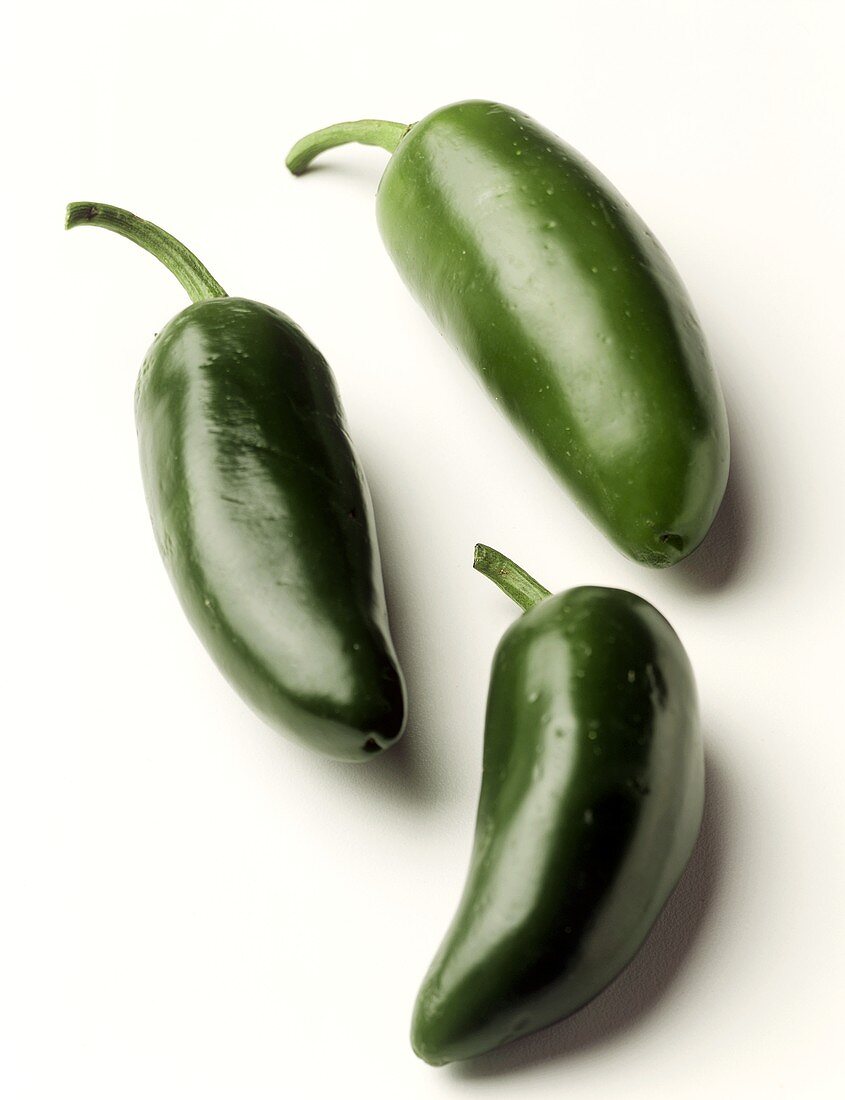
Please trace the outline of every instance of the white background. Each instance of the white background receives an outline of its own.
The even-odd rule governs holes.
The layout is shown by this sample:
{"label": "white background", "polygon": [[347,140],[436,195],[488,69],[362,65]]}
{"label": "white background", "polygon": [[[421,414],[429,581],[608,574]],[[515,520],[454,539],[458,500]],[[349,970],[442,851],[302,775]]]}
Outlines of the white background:
{"label": "white background", "polygon": [[[836,2],[556,3],[145,3],[132,9],[109,3],[22,6],[4,33],[3,428],[3,686],[0,779],[0,1095],[18,1100],[265,1100],[334,1097],[403,1098],[836,1097],[841,1091],[843,767],[843,293],[845,289],[842,10]],[[708,544],[691,560],[660,574],[627,562],[593,529],[505,421],[400,284],[377,235],[373,198],[386,153],[348,147],[301,181],[284,173],[283,154],[296,137],[328,122],[371,115],[408,121],[467,96],[501,99],[531,113],[591,158],[640,211],[678,265],[699,311],[729,402],[735,456],[729,494]],[[467,861],[479,781],[483,710],[492,650],[517,611],[470,567],[474,541],[497,544],[553,589],[589,582],[630,588],[654,602],[676,626],[697,670],[709,760],[705,830],[688,872],[639,958],[609,991],[571,1021],[471,1065],[434,1070],[415,1059],[406,1040],[415,991],[457,901]],[[274,303],[299,321],[331,362],[373,491],[394,631],[410,690],[410,725],[403,745],[359,768],[319,760],[265,728],[226,686],[186,624],[158,559],[144,505],[134,441],[133,379],[154,333],[187,302],[175,280],[134,246],[104,232],[62,233],[63,206],[71,198],[119,203],[165,226],[193,248],[230,292]]]}

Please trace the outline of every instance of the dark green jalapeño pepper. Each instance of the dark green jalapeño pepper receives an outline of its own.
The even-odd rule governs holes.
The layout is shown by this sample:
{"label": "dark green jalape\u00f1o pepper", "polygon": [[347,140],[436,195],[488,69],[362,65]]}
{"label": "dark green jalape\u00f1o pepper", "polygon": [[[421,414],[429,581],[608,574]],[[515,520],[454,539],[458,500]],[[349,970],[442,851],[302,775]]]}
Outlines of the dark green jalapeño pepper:
{"label": "dark green jalape\u00f1o pepper", "polygon": [[664,618],[646,601],[625,591],[583,586],[553,596],[505,557],[486,547],[476,548],[476,567],[511,595],[527,612],[506,631],[495,655],[488,700],[480,800],[469,874],[457,913],[418,995],[412,1026],[412,1044],[418,1056],[435,1065],[476,1056],[568,1016],[600,992],[633,958],[680,876],[695,844],[702,816],[704,788],[703,757],[692,668],[678,638]]}
{"label": "dark green jalape\u00f1o pepper", "polygon": [[298,175],[320,152],[350,140],[380,145],[393,153],[378,190],[377,216],[386,247],[404,280],[440,329],[476,369],[493,396],[593,520],[628,556],[651,566],[669,566],[694,550],[707,533],[724,493],[729,465],[729,441],[724,403],[691,302],[666,253],[624,199],[582,156],[524,114],[492,102],[468,101],[439,109],[412,126],[369,120],[333,126],[304,138],[291,150],[287,166]]}
{"label": "dark green jalape\u00f1o pepper", "polygon": [[195,256],[161,229],[113,206],[74,203],[68,209],[67,226],[98,225],[124,235],[154,254],[177,276],[194,302],[163,327],[144,360],[136,390],[136,417],[144,486],[158,546],[189,620],[227,679],[258,714],[284,733],[334,758],[364,761],[397,740],[404,728],[405,692],[390,636],[370,496],[346,431],[341,405],[327,361],[286,315],[255,301],[228,297]]}

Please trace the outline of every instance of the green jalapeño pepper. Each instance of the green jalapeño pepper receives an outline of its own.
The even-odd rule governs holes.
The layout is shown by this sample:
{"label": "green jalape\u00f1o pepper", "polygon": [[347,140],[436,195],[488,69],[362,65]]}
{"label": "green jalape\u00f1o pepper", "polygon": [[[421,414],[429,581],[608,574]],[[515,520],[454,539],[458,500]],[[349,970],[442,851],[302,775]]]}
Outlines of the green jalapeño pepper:
{"label": "green jalape\u00f1o pepper", "polygon": [[476,566],[527,610],[505,633],[494,657],[487,709],[482,782],[470,869],[458,911],[418,995],[412,1026],[412,1045],[419,1056],[434,1065],[474,1057],[568,1016],[593,998],[624,968],[640,947],[690,857],[701,823],[704,789],[703,757],[692,668],[678,638],[664,618],[646,601],[625,591],[583,586],[553,596],[501,554],[480,545],[476,550]]}
{"label": "green jalape\u00f1o pepper", "polygon": [[378,189],[377,215],[384,242],[403,279],[440,329],[475,368],[497,402],[594,521],[626,555],[651,566],[669,566],[694,550],[707,533],[724,493],[729,465],[729,441],[724,403],[692,305],[673,265],[648,229],[616,190],[578,153],[522,113],[494,102],[468,101],[439,109],[412,126],[372,120],[338,124],[300,140],[286,162],[297,175],[322,151],[352,140],[382,146],[393,153]]}
{"label": "green jalape\u00f1o pepper", "polygon": [[264,304],[228,296],[195,256],[163,230],[113,206],[73,203],[68,208],[67,226],[96,225],[120,233],[158,257],[180,281],[194,302],[165,325],[148,352],[138,379],[135,406],[143,480],[157,543],[188,619],[225,676],[251,707],[270,724],[312,748],[340,760],[364,761],[398,739],[404,726],[405,691],[390,637],[370,497],[350,442],[330,369],[318,350],[288,317]]}

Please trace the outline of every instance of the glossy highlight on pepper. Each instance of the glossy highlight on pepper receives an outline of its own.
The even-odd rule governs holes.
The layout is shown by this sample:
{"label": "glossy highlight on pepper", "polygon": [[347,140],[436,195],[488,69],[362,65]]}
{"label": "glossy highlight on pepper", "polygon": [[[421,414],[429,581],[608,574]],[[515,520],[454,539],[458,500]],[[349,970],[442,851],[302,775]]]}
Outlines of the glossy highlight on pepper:
{"label": "glossy highlight on pepper", "polygon": [[157,543],[188,619],[227,679],[253,709],[279,731],[333,758],[352,761],[368,760],[401,737],[405,720],[404,686],[390,636],[370,495],[347,432],[332,374],[324,358],[292,320],[271,307],[244,298],[230,298],[194,255],[165,231],[121,209],[102,204],[74,203],[68,207],[67,227],[94,224],[122,234],[156,255],[178,278],[194,302],[163,327],[146,356],[137,383],[135,409],[144,486]]}
{"label": "glossy highlight on pepper", "polygon": [[287,156],[289,170],[300,175],[315,156],[339,144],[355,141],[381,145],[392,153],[377,193],[377,218],[384,242],[403,279],[440,329],[478,373],[490,393],[590,517],[625,554],[649,566],[668,566],[692,552],[705,536],[722,501],[729,467],[729,438],[723,399],[694,310],[677,272],[651,232],[612,185],[578,153],[520,111],[488,101],[468,101],[441,108],[411,126],[374,120],[338,124],[301,139]]}
{"label": "glossy highlight on pepper", "polygon": [[526,612],[504,634],[494,657],[487,707],[481,790],[469,872],[458,910],[418,994],[412,1022],[412,1046],[420,1057],[434,1065],[475,1057],[568,1016],[588,1002],[619,974],[639,949],[687,863],[699,832],[704,798],[703,753],[692,670],[679,639],[666,620],[648,602],[626,591],[585,586],[552,595],[501,553],[480,545],[476,550],[476,567],[509,594]]}

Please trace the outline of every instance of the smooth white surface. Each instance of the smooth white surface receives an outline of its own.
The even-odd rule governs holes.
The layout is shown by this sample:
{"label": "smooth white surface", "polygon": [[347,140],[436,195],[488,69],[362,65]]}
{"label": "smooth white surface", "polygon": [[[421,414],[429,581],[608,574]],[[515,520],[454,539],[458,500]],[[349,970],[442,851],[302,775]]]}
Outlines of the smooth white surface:
{"label": "smooth white surface", "polygon": [[[843,292],[845,288],[842,8],[830,2],[294,4],[146,3],[133,9],[99,1],[82,6],[20,5],[4,47],[4,305],[2,433],[5,667],[0,772],[0,1095],[18,1100],[266,1100],[278,1098],[724,1098],[841,1096],[843,770]],[[644,216],[683,273],[708,335],[729,403],[736,458],[728,501],[705,550],[667,574],[628,564],[593,530],[516,435],[404,290],[378,239],[372,199],[386,154],[348,147],[301,181],[284,173],[282,156],[295,138],[324,123],[370,115],[410,121],[455,98],[495,97],[530,112],[590,157]],[[414,1059],[406,1038],[415,990],[457,901],[472,837],[488,667],[496,642],[517,611],[469,566],[475,540],[498,545],[554,590],[586,582],[628,587],[652,600],[676,626],[697,669],[708,748],[708,812],[695,862],[639,959],[610,991],[572,1021],[472,1066],[433,1070]],[[276,304],[300,322],[332,364],[374,495],[393,624],[411,695],[410,727],[403,746],[359,769],[326,762],[283,741],[254,718],[227,687],[186,625],[157,556],[142,498],[131,407],[135,374],[154,332],[187,302],[173,278],[135,247],[103,232],[61,233],[63,206],[71,198],[117,202],[165,226],[195,250],[229,291]]]}

